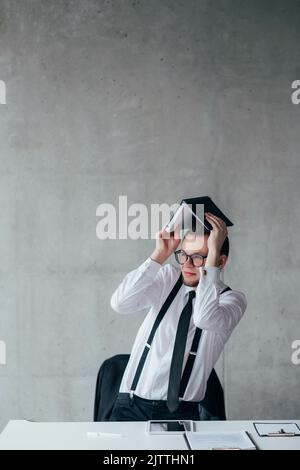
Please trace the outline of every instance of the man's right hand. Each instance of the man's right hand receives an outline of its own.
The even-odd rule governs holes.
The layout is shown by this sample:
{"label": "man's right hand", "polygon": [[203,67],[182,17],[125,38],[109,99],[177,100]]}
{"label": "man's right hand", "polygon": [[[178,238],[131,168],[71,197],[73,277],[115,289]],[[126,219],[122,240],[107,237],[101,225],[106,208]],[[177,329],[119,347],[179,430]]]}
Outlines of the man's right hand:
{"label": "man's right hand", "polygon": [[161,229],[156,235],[156,247],[151,255],[151,259],[161,264],[163,264],[175,250],[176,250],[180,243],[179,229],[176,230],[176,232],[169,233]]}

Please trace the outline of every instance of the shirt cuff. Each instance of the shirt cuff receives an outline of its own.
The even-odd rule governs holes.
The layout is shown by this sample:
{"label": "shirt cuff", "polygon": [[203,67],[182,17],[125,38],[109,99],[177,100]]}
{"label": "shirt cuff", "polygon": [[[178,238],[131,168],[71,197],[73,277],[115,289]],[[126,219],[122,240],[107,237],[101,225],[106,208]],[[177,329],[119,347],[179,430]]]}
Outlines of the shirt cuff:
{"label": "shirt cuff", "polygon": [[201,282],[210,283],[217,283],[221,281],[220,276],[220,268],[213,266],[207,266],[209,267],[202,266],[204,267],[200,267],[201,273]]}
{"label": "shirt cuff", "polygon": [[151,277],[154,278],[158,272],[162,267],[163,266],[159,263],[153,260],[152,260],[149,256],[143,264],[142,264],[140,268],[142,273],[146,274],[146,275]]}

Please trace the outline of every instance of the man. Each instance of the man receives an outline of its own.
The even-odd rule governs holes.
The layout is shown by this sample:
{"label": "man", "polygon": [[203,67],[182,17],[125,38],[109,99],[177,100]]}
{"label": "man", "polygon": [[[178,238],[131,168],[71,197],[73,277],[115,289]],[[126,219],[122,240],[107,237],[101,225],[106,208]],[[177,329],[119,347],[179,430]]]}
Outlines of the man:
{"label": "man", "polygon": [[[117,399],[111,415],[111,421],[139,421],[153,419],[188,419],[199,420],[199,402],[204,398],[207,380],[229,337],[241,318],[246,308],[246,299],[244,294],[236,290],[232,290],[221,281],[220,272],[227,262],[229,249],[228,235],[226,223],[220,218],[206,211],[205,215],[212,228],[210,234],[198,235],[191,233],[184,238],[181,250],[177,250],[180,240],[172,234],[167,238],[165,232],[160,231],[157,236],[155,249],[149,258],[138,268],[128,274],[111,297],[111,307],[120,314],[128,314],[151,307],[137,334],[122,381]],[[174,251],[181,270],[169,264],[162,266]]]}

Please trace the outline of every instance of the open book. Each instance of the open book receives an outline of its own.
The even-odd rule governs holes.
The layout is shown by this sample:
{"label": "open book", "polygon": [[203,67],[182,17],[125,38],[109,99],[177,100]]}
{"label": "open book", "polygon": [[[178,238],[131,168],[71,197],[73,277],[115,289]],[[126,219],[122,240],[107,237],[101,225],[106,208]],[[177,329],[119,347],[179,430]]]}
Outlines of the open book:
{"label": "open book", "polygon": [[255,450],[257,447],[249,436],[247,432],[243,430],[244,431],[232,432],[186,432],[185,434],[191,449],[192,450],[231,450]]}
{"label": "open book", "polygon": [[191,231],[201,234],[203,234],[205,228],[208,232],[210,229],[204,221],[204,204],[197,204],[195,213],[190,206],[183,200],[174,213],[169,222],[165,227],[166,232],[171,233],[177,230],[182,233],[180,234],[184,236],[186,232]]}

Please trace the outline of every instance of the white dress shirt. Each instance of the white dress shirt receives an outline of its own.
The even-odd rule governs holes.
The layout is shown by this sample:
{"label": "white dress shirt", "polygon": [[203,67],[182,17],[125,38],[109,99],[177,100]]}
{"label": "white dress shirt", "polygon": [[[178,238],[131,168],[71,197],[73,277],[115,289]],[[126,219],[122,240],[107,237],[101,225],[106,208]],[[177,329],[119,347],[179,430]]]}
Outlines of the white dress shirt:
{"label": "white dress shirt", "polygon": [[[188,300],[188,292],[192,289],[196,289],[196,295],[193,301],[193,313],[190,322],[183,366],[185,366],[191,347],[196,327],[202,328],[201,338],[193,368],[183,399],[187,401],[201,401],[205,395],[207,381],[212,370],[233,330],[241,318],[247,306],[245,295],[241,292],[234,290],[228,291],[220,296],[220,292],[227,286],[220,280],[220,269],[216,267],[201,267],[202,275],[197,288],[188,287],[183,284],[161,322],[156,332],[137,386],[134,393],[140,397],[152,400],[167,400],[167,396],[170,368],[178,322],[182,311]],[[130,359],[124,373],[119,392],[130,393],[131,387],[136,370],[156,317],[160,309],[180,274],[180,269],[170,264],[161,265],[149,258],[141,266],[127,274],[112,296],[111,301],[112,308],[119,314],[130,314],[150,307],[150,309],[139,329],[131,351]]]}

